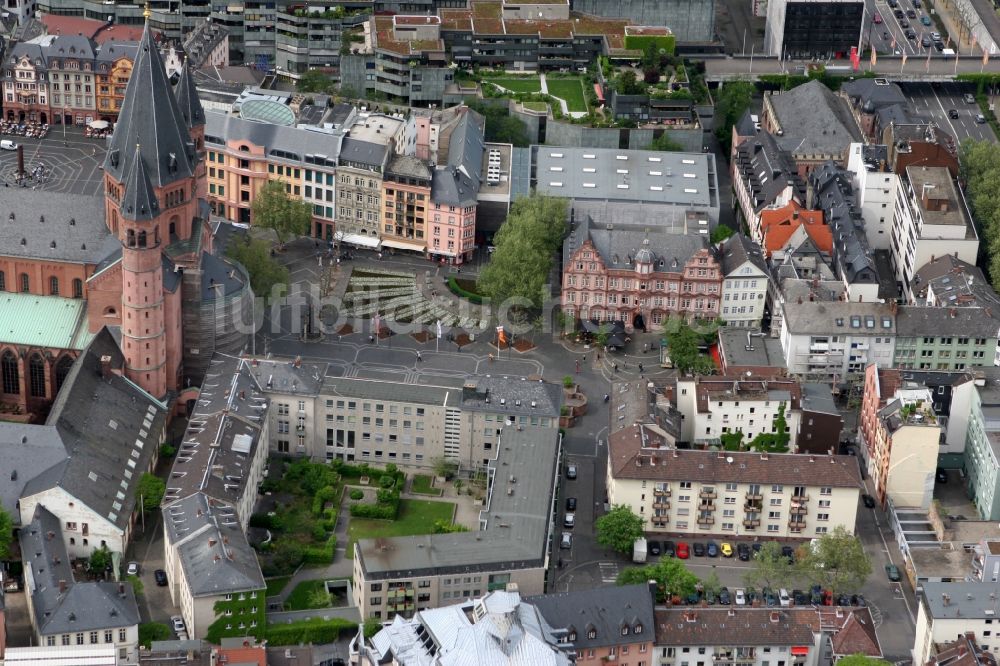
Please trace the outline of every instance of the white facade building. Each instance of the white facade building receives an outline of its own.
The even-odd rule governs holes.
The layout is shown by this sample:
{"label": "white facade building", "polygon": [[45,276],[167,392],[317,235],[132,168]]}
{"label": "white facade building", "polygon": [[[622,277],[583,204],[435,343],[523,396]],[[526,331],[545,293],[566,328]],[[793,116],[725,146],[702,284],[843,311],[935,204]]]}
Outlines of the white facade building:
{"label": "white facade building", "polygon": [[854,174],[853,181],[858,205],[861,209],[865,224],[865,230],[869,245],[872,250],[882,250],[889,249],[890,245],[899,177],[891,171],[879,171],[879,165],[865,159],[865,143],[852,143],[849,148],[848,169]]}
{"label": "white facade building", "polygon": [[997,607],[997,600],[1000,596],[1000,583],[968,582],[927,582],[923,584],[923,594],[918,597],[918,607],[915,642],[912,652],[913,663],[926,664],[935,651],[933,644],[949,642],[967,632],[975,632],[982,649],[995,654],[1000,648],[1000,618]]}
{"label": "white facade building", "polygon": [[868,364],[874,362],[884,366],[892,364],[895,345],[895,314],[891,306],[884,304],[835,301],[830,302],[807,301],[803,302],[785,302],[780,337],[789,373],[843,380],[844,376],[861,374]]}
{"label": "white facade building", "polygon": [[769,276],[762,252],[758,245],[742,234],[736,234],[719,245],[719,259],[724,277],[722,288],[722,301],[720,305],[720,316],[730,326],[759,328],[764,314],[766,297],[769,286]]}

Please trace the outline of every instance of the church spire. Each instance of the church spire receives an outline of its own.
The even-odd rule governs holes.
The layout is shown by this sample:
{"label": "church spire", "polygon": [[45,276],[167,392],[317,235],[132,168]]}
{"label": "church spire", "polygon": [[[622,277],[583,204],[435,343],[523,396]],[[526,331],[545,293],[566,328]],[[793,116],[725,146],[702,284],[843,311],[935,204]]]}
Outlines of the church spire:
{"label": "church spire", "polygon": [[157,198],[143,161],[141,146],[137,144],[135,148],[134,161],[124,188],[124,194],[120,206],[122,216],[126,219],[136,221],[144,221],[154,219],[160,212]]}
{"label": "church spire", "polygon": [[147,20],[109,150],[104,164],[106,173],[120,184],[128,180],[137,156],[141,156],[149,180],[154,187],[163,187],[192,176],[197,159],[194,143],[190,136],[187,125],[175,98],[150,26]]}
{"label": "church spire", "polygon": [[177,85],[174,90],[181,113],[189,128],[205,125],[204,111],[199,98],[189,64],[190,60],[185,58]]}

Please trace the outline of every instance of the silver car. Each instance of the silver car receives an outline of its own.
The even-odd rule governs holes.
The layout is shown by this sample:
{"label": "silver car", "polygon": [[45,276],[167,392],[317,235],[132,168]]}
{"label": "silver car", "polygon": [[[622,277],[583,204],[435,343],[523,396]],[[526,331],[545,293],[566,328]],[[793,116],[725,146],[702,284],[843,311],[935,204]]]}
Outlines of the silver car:
{"label": "silver car", "polygon": [[561,535],[560,549],[571,549],[572,545],[572,533],[563,531]]}

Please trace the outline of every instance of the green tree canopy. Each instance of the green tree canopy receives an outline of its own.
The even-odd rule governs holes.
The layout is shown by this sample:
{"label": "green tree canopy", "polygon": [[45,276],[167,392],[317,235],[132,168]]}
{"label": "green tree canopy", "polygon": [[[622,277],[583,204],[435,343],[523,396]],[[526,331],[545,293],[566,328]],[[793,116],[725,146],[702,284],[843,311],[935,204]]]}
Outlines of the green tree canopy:
{"label": "green tree canopy", "polygon": [[473,100],[468,103],[468,107],[484,116],[485,122],[485,137],[487,141],[502,143],[509,143],[518,147],[526,147],[530,145],[529,137],[524,123],[515,117],[511,116],[507,107],[483,102],[478,100]]}
{"label": "green tree canopy", "polygon": [[646,86],[644,82],[640,82],[633,70],[627,69],[619,74],[613,85],[618,93],[624,95],[640,95],[646,93]]}
{"label": "green tree canopy", "polygon": [[10,544],[13,539],[13,520],[9,513],[0,506],[0,560],[4,560],[10,558]]}
{"label": "green tree canopy", "polygon": [[149,473],[143,473],[139,481],[137,492],[141,498],[143,511],[153,511],[159,507],[163,499],[166,487],[164,482],[161,478]]}
{"label": "green tree canopy", "polygon": [[289,271],[272,257],[269,244],[261,239],[255,239],[247,236],[243,239],[237,240],[229,244],[226,252],[227,256],[243,265],[249,274],[251,285],[255,295],[264,298],[269,298],[275,285],[287,284],[289,280]]}
{"label": "green tree canopy", "polygon": [[477,290],[500,304],[511,298],[525,299],[537,308],[541,305],[552,266],[554,253],[560,248],[566,231],[567,204],[564,199],[534,193],[514,201],[506,220],[494,237],[495,250],[492,254],[489,264],[481,272],[477,281]]}
{"label": "green tree canopy", "polygon": [[661,135],[653,140],[649,147],[650,150],[669,152],[684,152],[686,148],[673,139],[670,131],[664,131]]}
{"label": "green tree canopy", "polygon": [[731,237],[734,232],[732,228],[726,225],[720,224],[711,232],[710,240],[713,245],[724,241]]}
{"label": "green tree canopy", "polygon": [[716,114],[717,122],[716,137],[728,153],[731,144],[732,128],[750,106],[753,95],[756,90],[753,83],[746,81],[732,81],[724,84],[719,90],[716,96]]}
{"label": "green tree canopy", "polygon": [[153,622],[139,624],[138,630],[139,644],[143,647],[150,648],[153,641],[161,641],[170,639],[172,635],[172,631],[166,624]]}
{"label": "green tree canopy", "polygon": [[675,558],[664,558],[653,564],[641,567],[627,567],[618,574],[617,585],[644,584],[651,580],[656,581],[658,587],[657,594],[657,601],[662,602],[673,596],[686,597],[694,593],[699,581],[697,576],[688,569],[682,561]]}
{"label": "green tree canopy", "polygon": [[320,70],[312,69],[302,75],[297,83],[297,91],[305,93],[328,93],[333,90],[334,86],[330,77]]}
{"label": "green tree canopy", "polygon": [[251,206],[254,226],[271,229],[276,233],[279,243],[283,245],[289,237],[300,236],[308,233],[312,217],[312,206],[301,199],[296,199],[289,195],[284,182],[277,180],[269,180],[256,195]]}
{"label": "green tree canopy", "polygon": [[843,526],[839,525],[834,530],[819,537],[813,547],[801,547],[799,565],[803,576],[813,584],[818,584],[835,592],[848,592],[860,589],[872,572],[871,562],[859,538],[851,533]]}
{"label": "green tree canopy", "polygon": [[979,223],[988,261],[988,270],[994,289],[1000,289],[1000,146],[988,141],[975,141],[968,139],[962,143],[960,159],[962,178],[966,184],[966,191],[974,218]]}
{"label": "green tree canopy", "polygon": [[625,554],[631,553],[636,539],[643,536],[644,520],[633,512],[628,505],[616,505],[608,512],[599,518],[595,523],[598,543],[609,547],[618,552]]}
{"label": "green tree canopy", "polygon": [[88,564],[88,570],[91,574],[98,575],[102,574],[112,565],[112,557],[109,550],[106,546],[102,546],[91,553]]}
{"label": "green tree canopy", "polygon": [[692,373],[709,374],[714,371],[714,365],[709,357],[700,353],[701,336],[685,323],[674,320],[671,320],[666,336],[670,358],[675,368],[682,374]]}
{"label": "green tree canopy", "polygon": [[799,575],[795,565],[789,562],[787,557],[781,553],[781,545],[777,542],[770,541],[762,544],[761,550],[754,555],[751,565],[744,577],[744,581],[748,586],[757,587],[769,587],[773,589],[784,587],[790,587],[792,582]]}

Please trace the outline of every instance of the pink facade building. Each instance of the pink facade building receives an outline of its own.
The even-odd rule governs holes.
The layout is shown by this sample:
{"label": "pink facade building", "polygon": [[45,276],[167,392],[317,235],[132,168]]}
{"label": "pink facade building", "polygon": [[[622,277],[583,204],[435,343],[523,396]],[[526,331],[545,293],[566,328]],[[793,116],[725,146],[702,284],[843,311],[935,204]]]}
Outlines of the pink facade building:
{"label": "pink facade building", "polygon": [[719,314],[723,275],[721,268],[702,235],[669,233],[653,228],[627,227],[603,228],[588,220],[579,224],[565,246],[562,286],[562,306],[564,314],[579,319],[602,321],[622,321],[627,329],[659,329],[671,315],[688,319],[715,319]]}

